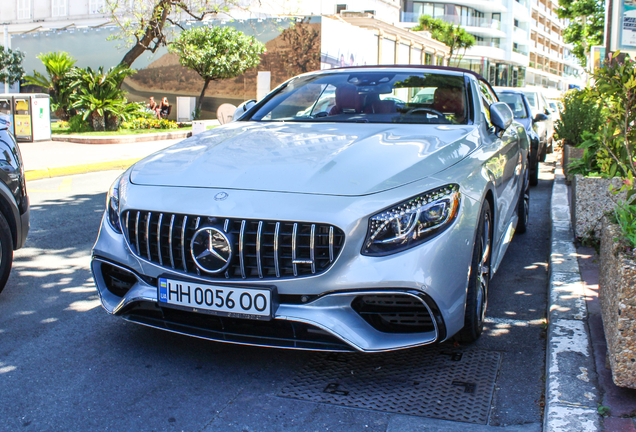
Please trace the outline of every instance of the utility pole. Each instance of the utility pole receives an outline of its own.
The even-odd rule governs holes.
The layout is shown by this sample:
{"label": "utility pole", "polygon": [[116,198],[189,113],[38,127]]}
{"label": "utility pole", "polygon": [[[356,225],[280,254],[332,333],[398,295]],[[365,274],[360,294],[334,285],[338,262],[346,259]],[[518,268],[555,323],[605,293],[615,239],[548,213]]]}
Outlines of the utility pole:
{"label": "utility pole", "polygon": [[[4,25],[4,49],[8,49],[9,47],[9,38],[8,25]],[[5,81],[4,86],[4,93],[9,93],[9,86],[8,82]]]}

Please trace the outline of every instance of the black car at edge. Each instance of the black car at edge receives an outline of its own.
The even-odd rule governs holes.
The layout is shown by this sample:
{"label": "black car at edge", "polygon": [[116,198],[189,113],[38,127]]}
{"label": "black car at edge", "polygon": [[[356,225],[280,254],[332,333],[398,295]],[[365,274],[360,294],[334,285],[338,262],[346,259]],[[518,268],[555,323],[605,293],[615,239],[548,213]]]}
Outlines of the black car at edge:
{"label": "black car at edge", "polygon": [[11,271],[14,250],[20,249],[24,245],[29,229],[29,200],[27,195],[25,174],[21,155],[14,136],[10,131],[6,120],[0,119],[0,246],[0,293],[3,289]]}

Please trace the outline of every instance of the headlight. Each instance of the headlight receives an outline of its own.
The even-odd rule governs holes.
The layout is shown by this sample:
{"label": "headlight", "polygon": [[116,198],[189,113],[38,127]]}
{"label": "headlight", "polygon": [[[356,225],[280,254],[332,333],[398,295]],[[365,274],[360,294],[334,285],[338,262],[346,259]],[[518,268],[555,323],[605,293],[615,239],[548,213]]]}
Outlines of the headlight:
{"label": "headlight", "polygon": [[417,245],[438,234],[448,227],[457,216],[460,203],[459,185],[451,184],[429,191],[398,204],[373,216],[369,219],[368,232],[362,251],[362,255],[381,256],[395,253]]}
{"label": "headlight", "polygon": [[121,180],[123,176],[119,176],[115,181],[110,188],[108,193],[107,202],[107,207],[109,219],[110,224],[116,232],[121,233],[121,229],[119,217],[119,193]]}

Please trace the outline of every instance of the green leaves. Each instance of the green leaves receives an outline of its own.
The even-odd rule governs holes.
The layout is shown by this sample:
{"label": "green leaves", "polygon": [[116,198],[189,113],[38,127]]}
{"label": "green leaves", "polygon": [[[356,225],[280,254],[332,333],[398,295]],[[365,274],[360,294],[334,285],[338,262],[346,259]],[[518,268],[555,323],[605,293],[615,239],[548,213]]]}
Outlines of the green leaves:
{"label": "green leaves", "polygon": [[22,61],[25,54],[18,50],[16,51],[0,46],[0,83],[7,83],[10,85],[20,80],[25,73],[22,67]]}
{"label": "green leaves", "polygon": [[564,42],[573,44],[574,48],[570,51],[580,60],[582,66],[586,67],[590,46],[603,44],[605,9],[605,2],[601,0],[559,0],[560,7],[557,11],[558,17],[569,20],[569,26],[563,31]]}
{"label": "green leaves", "polygon": [[458,25],[456,26],[441,19],[433,18],[427,15],[421,15],[419,19],[420,24],[412,29],[415,31],[429,31],[433,39],[435,39],[449,46],[450,50],[448,64],[449,65],[454,53],[461,49],[465,50],[472,47],[475,43],[475,38]]}

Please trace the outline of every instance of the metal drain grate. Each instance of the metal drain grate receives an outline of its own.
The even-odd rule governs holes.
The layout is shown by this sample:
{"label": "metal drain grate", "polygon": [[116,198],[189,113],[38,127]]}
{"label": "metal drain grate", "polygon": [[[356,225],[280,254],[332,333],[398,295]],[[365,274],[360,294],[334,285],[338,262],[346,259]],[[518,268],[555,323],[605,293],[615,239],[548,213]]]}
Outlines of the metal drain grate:
{"label": "metal drain grate", "polygon": [[426,347],[381,354],[333,353],[316,355],[277,395],[283,397],[371,410],[482,424],[487,424],[497,374],[500,362],[499,352],[479,350],[451,350],[440,347]]}

